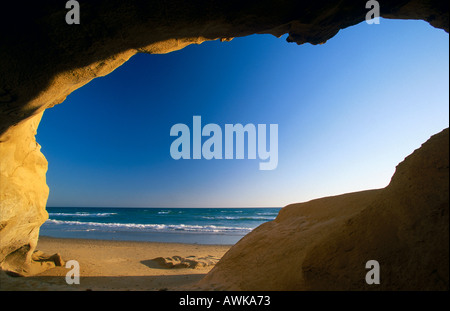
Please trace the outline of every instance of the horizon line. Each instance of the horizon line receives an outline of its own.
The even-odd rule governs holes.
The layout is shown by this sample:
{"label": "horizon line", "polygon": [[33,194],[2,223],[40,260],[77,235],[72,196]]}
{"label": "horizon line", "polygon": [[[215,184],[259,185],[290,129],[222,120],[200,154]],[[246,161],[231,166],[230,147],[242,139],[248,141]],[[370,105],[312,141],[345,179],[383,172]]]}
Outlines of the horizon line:
{"label": "horizon line", "polygon": [[46,208],[121,208],[125,209],[130,208],[144,208],[142,209],[149,208],[159,208],[163,209],[165,208],[169,209],[174,208],[206,208],[204,209],[211,208],[224,209],[228,208],[231,209],[236,208],[234,209],[249,208],[284,208],[282,207],[261,206],[245,207],[186,207],[136,207],[120,207],[114,206],[116,207],[104,206],[46,206]]}

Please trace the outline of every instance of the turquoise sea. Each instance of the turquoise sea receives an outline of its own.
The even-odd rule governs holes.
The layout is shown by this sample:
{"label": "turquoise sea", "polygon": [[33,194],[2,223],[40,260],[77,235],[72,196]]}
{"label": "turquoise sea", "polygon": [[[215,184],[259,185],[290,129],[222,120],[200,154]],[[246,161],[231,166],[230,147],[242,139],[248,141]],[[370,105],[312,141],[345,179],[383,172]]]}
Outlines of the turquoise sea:
{"label": "turquoise sea", "polygon": [[45,236],[65,238],[76,238],[114,240],[166,242],[209,244],[234,244],[245,235],[261,224],[276,218],[280,208],[128,208],[48,207],[49,219],[41,226],[40,235]]}

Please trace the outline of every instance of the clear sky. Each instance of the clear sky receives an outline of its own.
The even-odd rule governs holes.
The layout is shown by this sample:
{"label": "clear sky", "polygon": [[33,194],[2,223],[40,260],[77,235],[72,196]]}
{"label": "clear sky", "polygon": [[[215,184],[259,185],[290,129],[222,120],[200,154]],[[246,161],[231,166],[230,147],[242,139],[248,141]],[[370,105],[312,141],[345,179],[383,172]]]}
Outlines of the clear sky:
{"label": "clear sky", "polygon": [[[324,45],[297,45],[269,35],[258,35],[234,39],[230,42],[207,42],[165,55],[138,54],[108,76],[95,79],[69,96],[65,102],[46,111],[38,129],[37,140],[49,162],[47,181],[50,188],[48,206],[113,207],[281,207],[287,204],[355,191],[384,187],[388,184],[397,164],[434,134],[449,126],[449,41],[448,34],[421,21],[398,21],[382,19],[379,25],[360,24],[341,31]],[[175,138],[170,136],[170,128],[177,123],[184,123],[191,127],[193,115],[201,115],[203,124],[216,123],[223,128],[226,123],[278,124],[278,167],[270,171],[259,170],[259,160],[173,160],[170,155],[170,145]]]}

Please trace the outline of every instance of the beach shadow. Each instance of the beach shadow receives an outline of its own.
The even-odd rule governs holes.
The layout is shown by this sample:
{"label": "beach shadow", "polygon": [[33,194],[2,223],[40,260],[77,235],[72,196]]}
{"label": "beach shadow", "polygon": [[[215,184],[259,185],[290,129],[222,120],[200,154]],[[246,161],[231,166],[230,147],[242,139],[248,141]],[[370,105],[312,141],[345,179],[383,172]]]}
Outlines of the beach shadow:
{"label": "beach shadow", "polygon": [[150,260],[143,260],[139,262],[149,268],[153,269],[157,269],[168,270],[169,268],[163,266],[159,263],[152,259]]}
{"label": "beach shadow", "polygon": [[150,268],[155,269],[162,269],[166,270],[177,269],[193,269],[209,267],[214,266],[219,260],[219,258],[211,255],[204,257],[191,256],[183,257],[179,256],[165,257],[160,257],[154,258],[150,260],[143,260],[139,262]]}
{"label": "beach shadow", "polygon": [[182,274],[178,275],[150,276],[119,276],[103,277],[80,277],[80,284],[74,284],[70,285],[66,283],[65,276],[45,276],[23,277],[8,277],[8,279],[2,278],[1,290],[4,291],[155,291],[178,290],[188,290],[203,278],[206,274]]}

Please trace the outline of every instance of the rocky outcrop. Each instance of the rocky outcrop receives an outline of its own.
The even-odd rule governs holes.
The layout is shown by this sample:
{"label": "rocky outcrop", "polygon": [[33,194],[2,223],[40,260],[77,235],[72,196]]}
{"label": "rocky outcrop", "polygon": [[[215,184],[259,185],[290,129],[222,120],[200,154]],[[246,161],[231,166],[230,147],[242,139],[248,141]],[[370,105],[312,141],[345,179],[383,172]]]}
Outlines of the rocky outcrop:
{"label": "rocky outcrop", "polygon": [[[200,283],[200,288],[231,290],[449,290],[449,130],[447,129],[433,137],[398,165],[389,185],[383,189],[366,191],[319,199],[304,203],[290,205],[282,209],[275,220],[264,224],[254,230],[232,247]],[[368,285],[365,281],[366,270],[365,263],[370,260],[377,260],[380,265],[380,285]]]}
{"label": "rocky outcrop", "polygon": [[2,269],[10,270],[20,274],[26,274],[36,270],[31,267],[31,256],[36,246],[40,227],[48,217],[45,207],[49,191],[46,181],[47,161],[40,151],[40,147],[35,140],[36,128],[43,114],[39,114],[15,127],[14,135],[10,134],[0,145],[1,164],[0,169],[1,186],[0,195],[0,261]]}
{"label": "rocky outcrop", "polygon": [[[339,30],[363,21],[367,12],[364,1],[346,0],[338,2],[329,0],[303,1],[203,0],[193,2],[182,0],[163,1],[121,0],[103,0],[81,1],[81,25],[66,25],[65,20],[66,9],[64,1],[51,0],[47,1],[12,1],[2,5],[0,12],[0,163],[0,267],[17,271],[24,274],[31,273],[32,255],[38,237],[39,227],[47,217],[45,207],[48,191],[45,181],[46,161],[33,137],[44,110],[64,101],[67,95],[96,77],[106,75],[125,62],[136,53],[166,53],[208,40],[220,39],[226,41],[234,37],[260,33],[272,34],[278,37],[289,32],[288,42],[320,44],[337,34]],[[424,19],[434,26],[449,31],[448,0],[393,0],[381,4],[381,15],[387,18]]]}
{"label": "rocky outcrop", "polygon": [[193,269],[202,268],[214,265],[218,262],[219,258],[212,256],[203,257],[191,256],[186,257],[176,256],[170,257],[158,257],[149,261],[156,263],[159,267],[167,269],[173,269],[188,268]]}

